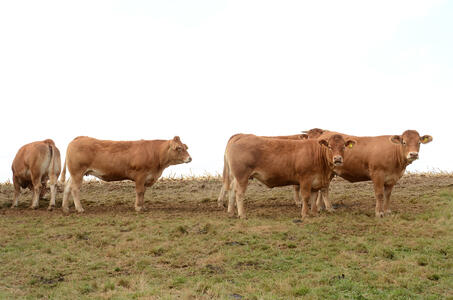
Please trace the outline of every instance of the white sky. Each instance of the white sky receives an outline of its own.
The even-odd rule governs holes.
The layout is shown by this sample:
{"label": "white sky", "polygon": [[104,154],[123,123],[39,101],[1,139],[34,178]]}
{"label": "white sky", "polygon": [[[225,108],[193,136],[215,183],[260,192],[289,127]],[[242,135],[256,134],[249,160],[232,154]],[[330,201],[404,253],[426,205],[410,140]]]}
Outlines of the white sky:
{"label": "white sky", "polygon": [[316,127],[358,135],[400,134],[407,129],[417,129],[421,135],[431,134],[435,141],[422,147],[419,160],[407,169],[412,171],[453,170],[452,105],[453,93],[453,2],[435,1],[177,1],[15,1],[0,1],[0,98],[2,105],[0,124],[3,131],[0,155],[0,182],[11,178],[11,163],[19,147],[31,141],[52,138],[64,155],[67,144],[76,136],[86,135],[104,139],[126,140],[145,139],[169,139],[178,134],[188,146],[194,161],[190,164],[170,167],[164,174],[221,174],[225,144],[232,134],[242,132],[263,135],[285,135]]}

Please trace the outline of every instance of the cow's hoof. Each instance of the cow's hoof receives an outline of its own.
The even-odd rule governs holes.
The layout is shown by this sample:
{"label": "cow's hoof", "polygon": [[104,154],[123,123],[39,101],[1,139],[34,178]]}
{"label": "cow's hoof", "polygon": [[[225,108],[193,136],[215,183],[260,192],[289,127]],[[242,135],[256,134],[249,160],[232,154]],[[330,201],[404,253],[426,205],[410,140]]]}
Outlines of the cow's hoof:
{"label": "cow's hoof", "polygon": [[333,208],[327,208],[326,211],[330,213],[334,213],[335,211],[336,210],[332,207]]}
{"label": "cow's hoof", "polygon": [[136,212],[140,212],[144,211],[144,210],[143,206],[139,207],[140,206],[136,206],[135,209]]}
{"label": "cow's hoof", "polygon": [[84,213],[84,209],[82,208],[78,209],[76,209],[78,213]]}
{"label": "cow's hoof", "polygon": [[13,209],[18,208],[18,207],[17,203],[15,206],[14,204],[10,207]]}
{"label": "cow's hoof", "polygon": [[225,208],[225,204],[223,203],[218,202],[218,207],[221,208]]}
{"label": "cow's hoof", "polygon": [[295,203],[296,207],[301,208],[302,206],[302,202],[297,202]]}
{"label": "cow's hoof", "polygon": [[53,211],[53,210],[55,206],[53,205],[49,205],[47,210],[49,211]]}
{"label": "cow's hoof", "polygon": [[238,217],[242,220],[246,220],[247,218],[247,216],[246,215],[242,215]]}
{"label": "cow's hoof", "polygon": [[376,212],[376,218],[383,218],[384,217],[384,213],[382,212]]}
{"label": "cow's hoof", "polygon": [[386,210],[384,213],[385,216],[391,216],[392,215],[392,211],[390,210]]}
{"label": "cow's hoof", "polygon": [[33,205],[32,204],[31,209],[35,210],[39,208],[38,207],[37,205]]}
{"label": "cow's hoof", "polygon": [[69,212],[69,208],[63,207],[62,206],[62,210],[64,214],[69,214],[70,210]]}

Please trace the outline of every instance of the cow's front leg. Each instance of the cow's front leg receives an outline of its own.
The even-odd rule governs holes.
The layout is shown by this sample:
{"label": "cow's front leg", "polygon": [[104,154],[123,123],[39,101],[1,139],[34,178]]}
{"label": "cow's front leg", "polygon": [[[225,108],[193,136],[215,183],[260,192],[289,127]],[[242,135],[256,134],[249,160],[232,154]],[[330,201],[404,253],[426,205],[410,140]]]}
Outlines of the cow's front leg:
{"label": "cow's front leg", "polygon": [[323,200],[325,207],[328,212],[334,212],[335,210],[332,205],[329,199],[329,185],[328,187],[321,189],[320,194]]}
{"label": "cow's front leg", "polygon": [[395,186],[393,185],[384,185],[384,208],[383,206],[384,214],[387,215],[391,215],[390,204],[390,199],[393,187]]}
{"label": "cow's front leg", "polygon": [[300,186],[298,185],[294,185],[293,189],[294,193],[294,200],[297,207],[301,207],[302,205],[302,203],[300,197]]}
{"label": "cow's front leg", "polygon": [[144,208],[144,196],[146,188],[145,187],[145,180],[139,179],[140,180],[136,180],[135,185],[136,191],[136,195],[135,210],[138,212],[142,211]]}
{"label": "cow's front leg", "polygon": [[20,193],[20,185],[18,180],[14,175],[13,179],[14,191],[14,195],[13,202],[11,207],[14,208],[14,207],[18,207],[18,201]]}
{"label": "cow's front leg", "polygon": [[384,195],[384,182],[383,177],[379,175],[380,176],[373,176],[372,180],[373,182],[376,200],[376,202],[375,213],[376,217],[383,217],[384,215],[383,207]]}
{"label": "cow's front leg", "polygon": [[318,212],[317,203],[317,199],[319,194],[317,190],[316,192],[311,192],[310,198],[311,210],[311,214],[314,216],[316,216]]}
{"label": "cow's front leg", "polygon": [[307,217],[308,217],[308,213],[309,209],[308,207],[309,205],[309,201],[311,197],[311,184],[302,182],[301,181],[300,185],[302,200],[302,207],[301,216],[303,219]]}

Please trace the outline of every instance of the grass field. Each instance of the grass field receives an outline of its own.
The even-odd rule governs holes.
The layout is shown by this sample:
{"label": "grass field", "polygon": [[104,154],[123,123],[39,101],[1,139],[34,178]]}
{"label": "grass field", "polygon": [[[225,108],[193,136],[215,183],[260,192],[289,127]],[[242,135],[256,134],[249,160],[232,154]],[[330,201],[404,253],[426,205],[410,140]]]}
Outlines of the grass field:
{"label": "grass field", "polygon": [[[253,180],[246,194],[247,221],[228,217],[225,210],[217,208],[216,201],[221,184],[220,178],[172,179],[161,180],[144,195],[148,210],[139,214],[134,211],[135,192],[132,182],[109,183],[89,182],[83,185],[81,197],[86,213],[76,214],[72,206],[70,215],[64,216],[60,209],[47,212],[48,200],[41,200],[39,210],[30,210],[31,193],[23,193],[18,209],[10,209],[14,188],[9,184],[0,184],[0,299],[26,298],[81,299],[85,298],[120,299],[297,299],[453,299],[453,175],[412,174],[404,176],[394,190],[391,207],[394,215],[381,219],[374,218],[374,198],[371,183],[350,184],[338,178],[333,181],[330,195],[336,211],[300,221],[300,210],[293,204],[291,187],[268,189]],[[57,207],[61,206],[61,194],[58,194]]]}

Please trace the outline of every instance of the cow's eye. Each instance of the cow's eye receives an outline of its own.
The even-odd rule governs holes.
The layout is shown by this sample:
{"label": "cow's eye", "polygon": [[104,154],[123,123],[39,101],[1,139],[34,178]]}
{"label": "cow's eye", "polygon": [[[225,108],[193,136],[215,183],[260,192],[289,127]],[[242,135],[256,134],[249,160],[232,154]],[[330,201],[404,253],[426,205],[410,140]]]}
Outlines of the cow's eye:
{"label": "cow's eye", "polygon": [[177,147],[176,150],[180,152],[182,151],[182,148],[181,147]]}

